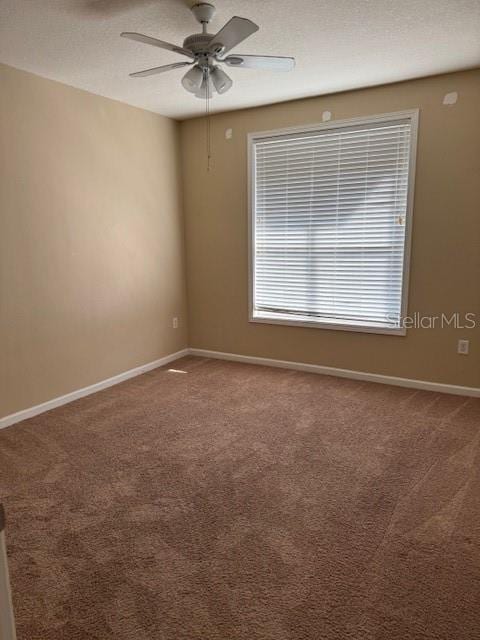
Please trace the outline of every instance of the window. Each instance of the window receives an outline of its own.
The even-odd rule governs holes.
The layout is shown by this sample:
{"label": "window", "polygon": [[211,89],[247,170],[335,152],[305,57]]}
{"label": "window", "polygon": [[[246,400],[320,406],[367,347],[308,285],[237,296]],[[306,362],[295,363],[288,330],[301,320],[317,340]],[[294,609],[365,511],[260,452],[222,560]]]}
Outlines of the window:
{"label": "window", "polygon": [[306,129],[249,134],[251,193],[251,247],[250,319],[259,322],[295,324],[384,333],[406,333],[401,327],[401,318],[405,315],[408,278],[409,233],[411,222],[416,134],[418,113],[414,111],[374,117],[367,120],[354,120],[325,124]]}

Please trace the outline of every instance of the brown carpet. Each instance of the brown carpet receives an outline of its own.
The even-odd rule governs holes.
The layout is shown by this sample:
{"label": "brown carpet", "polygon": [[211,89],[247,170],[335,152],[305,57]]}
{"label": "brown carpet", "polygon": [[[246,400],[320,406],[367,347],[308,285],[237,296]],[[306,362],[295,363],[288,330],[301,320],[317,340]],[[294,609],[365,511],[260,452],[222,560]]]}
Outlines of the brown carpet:
{"label": "brown carpet", "polygon": [[351,381],[311,374],[188,357],[169,366],[180,371],[157,370],[0,432],[0,489],[6,508],[11,574],[20,640],[431,640],[480,639],[480,400]]}

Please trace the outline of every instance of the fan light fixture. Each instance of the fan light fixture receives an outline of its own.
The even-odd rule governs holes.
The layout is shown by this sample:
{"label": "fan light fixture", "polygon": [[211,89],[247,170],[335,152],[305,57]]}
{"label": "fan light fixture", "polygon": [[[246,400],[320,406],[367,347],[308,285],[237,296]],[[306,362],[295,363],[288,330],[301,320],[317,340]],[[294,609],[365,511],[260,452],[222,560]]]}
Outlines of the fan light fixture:
{"label": "fan light fixture", "polygon": [[181,67],[191,66],[182,79],[182,86],[197,97],[210,98],[214,93],[223,94],[232,87],[232,79],[220,68],[219,63],[232,67],[262,69],[277,71],[291,71],[295,64],[294,58],[286,57],[246,55],[236,54],[229,57],[228,52],[258,30],[258,26],[250,20],[235,16],[214,35],[207,32],[207,28],[215,13],[215,6],[206,2],[199,2],[192,7],[193,14],[202,27],[202,32],[188,36],[180,46],[138,33],[125,32],[120,35],[126,38],[180,54],[187,57],[189,61],[174,63],[129,74],[133,77],[145,77],[158,74]]}
{"label": "fan light fixture", "polygon": [[213,95],[214,91],[214,87],[211,79],[206,73],[204,77],[201,85],[199,89],[195,94],[196,97],[202,99],[210,99]]}
{"label": "fan light fixture", "polygon": [[231,79],[219,66],[215,66],[211,72],[210,75],[213,84],[216,90],[219,94],[223,94],[231,88],[233,83]]}
{"label": "fan light fixture", "polygon": [[184,75],[181,82],[184,88],[191,93],[196,94],[200,89],[202,85],[204,78],[204,73],[200,67],[194,66]]}

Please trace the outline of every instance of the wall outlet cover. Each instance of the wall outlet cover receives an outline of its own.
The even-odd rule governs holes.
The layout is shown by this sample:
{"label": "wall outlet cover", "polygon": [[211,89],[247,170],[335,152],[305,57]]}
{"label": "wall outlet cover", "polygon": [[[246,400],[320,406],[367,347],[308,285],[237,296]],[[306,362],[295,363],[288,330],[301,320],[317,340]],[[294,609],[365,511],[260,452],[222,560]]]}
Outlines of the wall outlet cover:
{"label": "wall outlet cover", "polygon": [[458,354],[467,355],[468,355],[469,351],[469,340],[461,339],[459,341],[458,339],[457,352]]}

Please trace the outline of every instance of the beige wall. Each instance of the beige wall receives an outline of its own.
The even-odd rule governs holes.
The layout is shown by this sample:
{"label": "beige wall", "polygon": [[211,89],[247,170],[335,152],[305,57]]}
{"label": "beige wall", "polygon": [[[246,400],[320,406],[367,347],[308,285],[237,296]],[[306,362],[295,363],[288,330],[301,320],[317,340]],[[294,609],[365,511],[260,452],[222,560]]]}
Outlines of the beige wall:
{"label": "beige wall", "polygon": [[[193,347],[297,361],[467,386],[480,387],[480,330],[409,330],[406,337],[248,323],[247,198],[247,175],[246,136],[248,132],[320,122],[322,111],[328,110],[338,119],[384,113],[419,107],[420,114],[409,302],[409,313],[434,314],[475,311],[480,321],[480,69],[369,89],[216,115],[212,119],[213,169],[207,174],[205,155],[205,120],[199,119],[182,122],[183,176],[185,189],[186,241],[190,343]],[[470,356],[456,355],[456,341],[463,337],[471,339]],[[460,96],[455,106],[443,106],[443,95],[456,90]],[[224,134],[226,128],[233,128],[233,139],[226,140]]]}
{"label": "beige wall", "polygon": [[[101,380],[185,347],[187,343],[178,136],[178,123],[162,117],[0,65],[0,417]],[[171,328],[174,314],[180,318],[180,329]]]}

